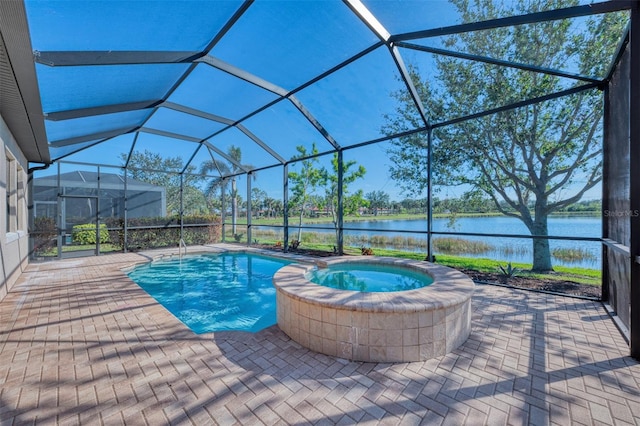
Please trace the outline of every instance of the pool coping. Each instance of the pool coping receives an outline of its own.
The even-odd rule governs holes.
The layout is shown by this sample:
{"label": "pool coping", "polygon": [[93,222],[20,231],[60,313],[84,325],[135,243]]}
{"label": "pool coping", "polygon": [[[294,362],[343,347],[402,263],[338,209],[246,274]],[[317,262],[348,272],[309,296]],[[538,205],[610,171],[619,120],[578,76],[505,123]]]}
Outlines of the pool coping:
{"label": "pool coping", "polygon": [[[188,246],[189,251],[183,256],[193,256],[207,254],[219,254],[227,252],[250,253],[287,260],[290,260],[307,264],[311,263],[316,264],[318,259],[313,257],[294,253],[286,253],[253,247],[231,245],[227,243],[220,243],[216,244],[192,246]],[[177,248],[166,248],[164,249],[154,249],[137,252],[138,255],[143,256],[146,260],[140,260],[126,265],[120,268],[125,274],[135,267],[156,261],[178,258],[179,254]]]}

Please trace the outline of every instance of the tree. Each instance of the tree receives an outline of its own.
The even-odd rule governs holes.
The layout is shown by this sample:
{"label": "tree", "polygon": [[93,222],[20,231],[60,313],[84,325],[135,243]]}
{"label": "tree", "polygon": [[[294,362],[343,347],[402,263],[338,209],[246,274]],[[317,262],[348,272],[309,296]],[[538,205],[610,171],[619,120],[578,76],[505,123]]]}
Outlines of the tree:
{"label": "tree", "polygon": [[254,217],[264,216],[265,217],[275,217],[277,213],[281,212],[282,200],[277,200],[268,196],[267,192],[259,188],[252,188],[251,200],[252,206],[252,213]]}
{"label": "tree", "polygon": [[267,212],[268,206],[267,202],[268,198],[267,192],[259,188],[251,188],[251,195],[252,215],[255,217],[259,217],[263,212],[263,214]]}
{"label": "tree", "polygon": [[[362,189],[351,195],[348,194],[348,185],[361,178],[366,174],[366,170],[364,166],[360,165],[354,170],[349,170],[358,163],[354,160],[343,162],[343,183],[342,187],[343,201],[343,210],[342,214],[345,215],[357,213],[358,208],[366,203],[365,202]],[[327,185],[325,193],[325,200],[327,208],[331,214],[332,220],[336,235],[336,240],[338,237],[338,171],[339,163],[338,158],[338,153],[334,153],[331,163],[332,165],[332,172],[325,171]]]}
{"label": "tree", "polygon": [[[577,201],[601,180],[601,140],[602,96],[597,90],[591,90],[444,127],[434,132],[434,180],[436,184],[466,184],[489,197],[502,214],[520,219],[534,236],[548,236],[547,217]],[[459,34],[444,40],[448,49],[557,69],[573,66],[583,76],[604,76],[608,63],[601,59],[610,57],[624,24],[623,15],[608,14],[589,19],[584,32],[576,34],[567,19],[530,25]],[[561,77],[447,57],[436,57],[437,86],[421,78],[416,67],[410,67],[411,77],[433,123],[560,91],[568,87]],[[389,153],[392,160],[391,176],[399,181],[405,190],[423,190],[426,186],[425,143],[421,136],[399,138]],[[452,0],[465,22],[488,20],[506,14],[521,14],[549,9],[546,0],[519,1],[510,11],[489,1]],[[388,118],[385,128],[389,134],[417,126],[418,118],[411,108],[412,102],[406,94],[393,93],[398,102],[398,118]],[[533,238],[533,271],[553,270],[548,239]],[[556,7],[576,5],[577,1],[554,1]]]}
{"label": "tree", "polygon": [[386,208],[389,206],[390,200],[389,194],[385,193],[386,192],[379,190],[381,191],[374,191],[370,192],[365,195],[365,199],[369,202],[369,207],[373,212],[374,216],[378,216],[378,210]]}
{"label": "tree", "polygon": [[290,205],[292,210],[298,209],[299,224],[297,241],[301,241],[301,229],[304,213],[309,206],[309,202],[318,187],[325,184],[326,179],[326,174],[322,168],[315,167],[319,159],[314,156],[318,154],[317,146],[313,142],[310,154],[303,145],[295,147],[299,154],[291,158],[294,160],[307,157],[311,154],[311,158],[307,158],[301,161],[292,163],[292,167],[296,167],[300,163],[300,172],[290,171],[288,174],[288,178],[291,183],[292,196],[290,200]]}
{"label": "tree", "polygon": [[265,205],[267,209],[267,216],[272,218],[283,215],[283,203],[282,199],[276,199],[268,196],[265,200]]}
{"label": "tree", "polygon": [[[180,173],[184,167],[182,158],[178,156],[165,158],[156,153],[146,150],[142,152],[134,151],[130,157],[127,170],[130,177],[137,180],[165,188],[167,215],[178,215],[180,211]],[[194,167],[190,166],[183,175],[182,181],[183,193],[183,204],[190,206],[190,213],[202,213],[206,208],[202,193],[197,188],[200,178],[190,174],[194,172]],[[122,153],[119,157],[124,163],[129,155]]]}
{"label": "tree", "polygon": [[[200,173],[205,175],[215,171],[222,176],[231,174],[231,187],[230,192],[232,216],[232,233],[235,237],[237,233],[237,216],[239,197],[235,175],[245,169],[249,169],[254,168],[250,165],[237,166],[241,163],[242,153],[240,148],[233,145],[228,147],[227,154],[236,162],[229,167],[227,163],[213,159],[205,162],[201,166]],[[205,191],[206,195],[211,195],[215,193],[217,189],[224,190],[225,180],[216,178],[210,181]]]}

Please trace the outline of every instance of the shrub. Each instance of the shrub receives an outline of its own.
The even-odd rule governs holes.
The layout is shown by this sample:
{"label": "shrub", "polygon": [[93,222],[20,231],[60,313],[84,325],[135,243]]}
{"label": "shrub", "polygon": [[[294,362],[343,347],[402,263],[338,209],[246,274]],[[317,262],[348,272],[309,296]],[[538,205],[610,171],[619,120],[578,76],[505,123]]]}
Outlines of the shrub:
{"label": "shrub", "polygon": [[[171,217],[148,217],[128,219],[127,234],[127,249],[131,251],[144,250],[152,248],[176,247],[180,240],[180,223],[178,215]],[[221,237],[221,222],[219,216],[213,215],[193,215],[183,217],[183,239],[187,245],[207,244],[220,242]],[[109,218],[104,221],[108,224],[110,234],[113,242],[118,244],[122,247],[124,243],[124,221],[119,218]]]}
{"label": "shrub", "polygon": [[57,246],[56,238],[57,234],[57,229],[55,219],[50,217],[36,217],[34,220],[34,227],[30,234],[32,235],[34,243],[34,253],[37,255],[41,255]]}
{"label": "shrub", "polygon": [[[74,225],[72,229],[72,241],[75,243],[84,245],[97,243],[96,238],[96,225],[89,223],[87,224]],[[109,234],[106,224],[99,224],[100,242],[102,243],[106,243],[110,241]]]}
{"label": "shrub", "polygon": [[512,278],[516,277],[516,275],[520,270],[517,268],[512,266],[511,262],[509,262],[507,266],[503,267],[502,265],[498,265],[498,269],[501,279],[502,282],[506,284]]}
{"label": "shrub", "polygon": [[124,219],[114,217],[110,217],[105,219],[105,223],[108,229],[110,242],[115,246],[123,250],[124,244]]}
{"label": "shrub", "polygon": [[493,249],[491,245],[482,241],[469,240],[458,238],[450,238],[446,237],[444,238],[436,238],[432,239],[433,247],[437,250],[444,253],[463,254],[479,254],[484,253]]}
{"label": "shrub", "polygon": [[559,259],[568,262],[578,262],[588,260],[593,260],[597,259],[595,255],[588,250],[577,247],[575,248],[556,248],[552,250],[552,256],[557,259]]}

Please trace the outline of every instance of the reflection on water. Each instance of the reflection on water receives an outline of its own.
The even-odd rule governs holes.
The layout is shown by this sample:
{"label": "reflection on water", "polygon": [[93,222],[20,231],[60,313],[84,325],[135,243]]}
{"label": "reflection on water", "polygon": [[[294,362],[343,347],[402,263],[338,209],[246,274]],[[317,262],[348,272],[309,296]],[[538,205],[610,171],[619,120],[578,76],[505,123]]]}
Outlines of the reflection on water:
{"label": "reflection on water", "polygon": [[290,262],[285,260],[244,253],[223,253],[218,255],[208,255],[186,256],[180,260],[157,261],[140,266],[129,272],[129,277],[196,333],[227,330],[235,330],[255,332],[272,325],[276,324],[276,292],[271,280],[276,271]]}
{"label": "reflection on water", "polygon": [[307,274],[307,279],[316,284],[337,289],[365,292],[389,292],[402,291],[426,287],[434,281],[428,275],[412,271],[408,269],[393,267],[385,265],[363,264],[354,265],[350,264],[347,265],[334,265],[328,268],[316,269]]}
{"label": "reflection on water", "polygon": [[[357,247],[364,246],[425,252],[427,239],[426,235],[427,225],[426,219],[410,220],[378,220],[345,222],[345,244]],[[435,254],[452,254],[469,257],[479,257],[512,262],[532,263],[532,239],[525,238],[444,235],[434,235],[434,240],[457,239],[475,243],[476,247],[459,250],[434,246]],[[489,217],[460,217],[451,228],[448,218],[436,218],[433,222],[433,232],[450,232],[519,235],[530,235],[529,231],[521,221],[515,218],[496,216]],[[550,240],[550,247],[553,265],[574,266],[588,268],[599,268],[602,252],[601,242],[561,240]],[[566,216],[553,216],[548,219],[549,236],[598,238],[601,236],[602,222],[600,217]],[[333,234],[333,230],[317,229],[309,232],[321,234]],[[327,224],[312,224],[307,226],[313,228],[327,227]],[[485,247],[478,251],[479,246]]]}

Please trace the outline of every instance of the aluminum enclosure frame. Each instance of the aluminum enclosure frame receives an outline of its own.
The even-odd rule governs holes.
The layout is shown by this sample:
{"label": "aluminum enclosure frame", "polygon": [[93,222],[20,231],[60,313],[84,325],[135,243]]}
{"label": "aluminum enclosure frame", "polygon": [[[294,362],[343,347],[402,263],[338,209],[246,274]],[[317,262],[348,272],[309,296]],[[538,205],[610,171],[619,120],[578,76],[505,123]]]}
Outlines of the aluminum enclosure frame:
{"label": "aluminum enclosure frame", "polygon": [[[59,121],[127,111],[148,111],[147,119],[139,126],[94,133],[49,142],[53,148],[99,140],[85,149],[120,135],[134,133],[134,141],[123,168],[126,182],[127,170],[139,133],[149,133],[197,143],[198,147],[185,164],[180,174],[181,180],[200,149],[211,150],[237,167],[241,172],[221,174],[222,181],[241,175],[247,174],[248,244],[251,244],[251,177],[256,171],[282,167],[283,177],[285,216],[283,223],[286,251],[288,247],[288,168],[292,162],[249,130],[243,123],[260,112],[280,102],[290,102],[331,146],[331,150],[302,158],[312,158],[334,153],[338,154],[338,253],[343,254],[343,232],[350,229],[343,224],[342,158],[345,151],[383,142],[412,134],[426,133],[426,161],[428,165],[428,228],[424,231],[428,239],[428,259],[432,258],[431,240],[433,235],[449,234],[434,232],[432,226],[432,133],[435,129],[596,88],[606,90],[612,73],[603,79],[569,73],[559,70],[417,45],[411,41],[421,38],[435,37],[613,12],[631,9],[631,109],[632,115],[630,122],[632,164],[640,163],[640,40],[640,15],[638,3],[630,0],[612,1],[472,23],[394,35],[390,34],[359,0],[343,1],[376,36],[378,41],[326,71],[291,90],[285,89],[207,54],[252,6],[254,0],[246,0],[202,51],[160,52],[61,52],[57,51],[35,52],[33,59],[36,63],[47,66],[106,65],[175,63],[189,64],[187,70],[166,94],[160,99],[48,113],[44,118],[50,121]],[[296,96],[299,92],[383,46],[387,49],[407,91],[419,113],[422,123],[419,128],[346,146],[341,144]],[[581,81],[586,84],[574,88],[441,122],[431,122],[398,48],[408,49],[556,76]],[[211,114],[169,101],[169,97],[192,72],[198,64],[205,64],[276,95],[276,99],[236,120]],[[273,164],[257,168],[244,167],[210,142],[212,138],[230,128],[236,128],[273,157]],[[225,127],[203,138],[154,129],[146,126],[153,113],[161,108],[168,108],[208,120],[223,123]],[[631,217],[631,264],[631,355],[640,360],[640,218]],[[640,209],[640,177],[631,174],[631,209]],[[457,235],[475,235],[509,237],[514,235],[470,233]],[[52,160],[58,163],[82,150],[78,150]],[[180,192],[181,231],[182,229],[182,190]],[[610,68],[614,71],[619,55],[612,62]],[[42,164],[49,164],[48,158],[43,156]],[[587,241],[603,241],[599,239],[583,239]],[[545,238],[554,239],[563,238],[551,236]],[[623,42],[619,49],[626,47]],[[531,238],[543,237],[517,236]]]}

